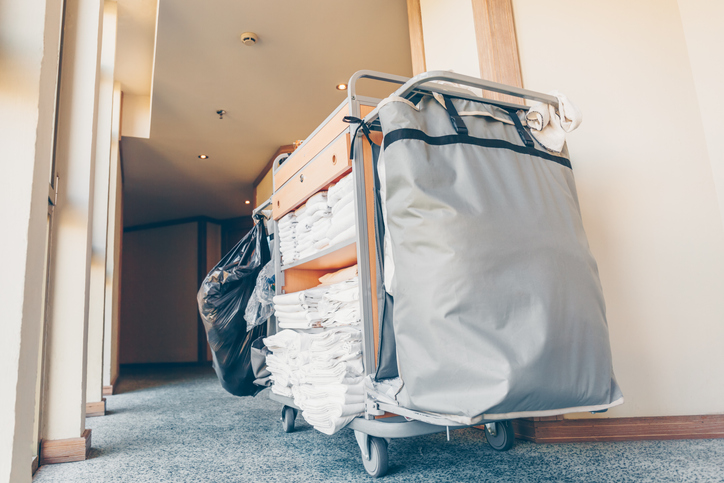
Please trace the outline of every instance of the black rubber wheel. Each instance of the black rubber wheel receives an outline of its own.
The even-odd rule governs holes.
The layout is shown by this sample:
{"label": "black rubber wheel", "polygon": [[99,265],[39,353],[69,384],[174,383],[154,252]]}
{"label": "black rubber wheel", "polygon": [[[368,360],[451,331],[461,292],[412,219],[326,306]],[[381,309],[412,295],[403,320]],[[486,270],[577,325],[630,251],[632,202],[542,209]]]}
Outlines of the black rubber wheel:
{"label": "black rubber wheel", "polygon": [[496,435],[492,436],[487,426],[486,426],[485,431],[486,437],[488,442],[492,448],[498,451],[506,451],[512,448],[515,439],[512,421],[508,420],[506,421],[495,422]]}
{"label": "black rubber wheel", "polygon": [[374,478],[376,478],[386,475],[388,468],[388,447],[387,442],[385,439],[377,437],[369,437],[369,445],[370,459],[366,460],[363,454],[362,458],[364,467],[368,474]]}
{"label": "black rubber wheel", "polygon": [[282,410],[282,424],[284,432],[289,433],[294,432],[294,427],[296,415],[296,411],[293,407],[284,406]]}

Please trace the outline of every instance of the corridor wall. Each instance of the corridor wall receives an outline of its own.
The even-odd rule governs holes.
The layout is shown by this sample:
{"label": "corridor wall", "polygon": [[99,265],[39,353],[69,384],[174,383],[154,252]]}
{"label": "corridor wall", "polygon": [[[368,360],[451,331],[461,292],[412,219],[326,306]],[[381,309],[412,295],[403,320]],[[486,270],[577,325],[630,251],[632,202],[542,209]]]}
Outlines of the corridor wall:
{"label": "corridor wall", "polygon": [[197,362],[197,317],[196,313],[197,269],[197,222],[124,232],[123,246],[120,339],[120,364]]}
{"label": "corridor wall", "polygon": [[[585,227],[598,264],[606,301],[615,369],[626,403],[602,415],[581,414],[570,417],[628,417],[724,414],[724,389],[719,368],[724,367],[724,354],[720,349],[724,336],[724,229],[721,204],[723,180],[721,152],[712,149],[713,115],[724,100],[720,89],[722,66],[705,63],[724,57],[724,35],[713,26],[724,23],[724,10],[715,2],[696,2],[695,6],[673,0],[615,1],[601,4],[571,0],[512,0],[516,33],[524,87],[540,91],[561,90],[584,112],[584,124],[569,136],[568,141]],[[421,0],[425,54],[446,48],[451,60],[442,55],[427,55],[427,69],[461,69],[458,44],[445,41],[444,28],[469,29],[474,21],[453,23],[454,9],[444,9],[448,1]]]}

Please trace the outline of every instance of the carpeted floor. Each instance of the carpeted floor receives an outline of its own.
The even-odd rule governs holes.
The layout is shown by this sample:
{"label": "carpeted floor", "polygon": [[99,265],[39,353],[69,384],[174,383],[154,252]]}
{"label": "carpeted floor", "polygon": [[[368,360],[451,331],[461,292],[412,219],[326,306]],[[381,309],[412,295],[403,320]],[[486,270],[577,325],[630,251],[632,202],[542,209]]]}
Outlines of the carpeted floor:
{"label": "carpeted floor", "polygon": [[[283,433],[280,420],[281,405],[268,399],[266,391],[253,398],[239,398],[229,395],[220,387],[212,369],[204,367],[183,367],[153,366],[126,370],[119,384],[119,394],[107,398],[108,416],[87,419],[87,426],[92,428],[92,451],[89,459],[82,462],[43,466],[36,472],[35,483],[110,482],[347,482],[370,481],[361,463],[361,455],[352,431],[346,429],[330,437],[315,431],[299,415],[296,432],[289,434]],[[482,430],[469,429],[451,432],[451,442],[442,434],[392,441],[389,447],[390,469],[383,482],[477,482],[490,481],[513,482],[556,481],[567,482],[683,482],[724,481],[724,440],[705,440],[541,445],[520,441],[507,453],[497,453],[487,445]]]}

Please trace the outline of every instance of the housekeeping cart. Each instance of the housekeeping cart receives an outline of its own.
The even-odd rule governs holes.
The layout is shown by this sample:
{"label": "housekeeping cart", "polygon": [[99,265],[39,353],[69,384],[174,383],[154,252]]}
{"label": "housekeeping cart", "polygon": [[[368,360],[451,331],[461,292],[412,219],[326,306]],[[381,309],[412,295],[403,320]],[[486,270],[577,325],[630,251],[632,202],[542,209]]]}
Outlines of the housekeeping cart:
{"label": "housekeeping cart", "polygon": [[[427,72],[411,78],[360,70],[348,82],[348,98],[288,157],[280,157],[274,164],[274,195],[270,198],[277,295],[315,287],[320,276],[357,263],[359,276],[363,366],[368,379],[363,415],[349,422],[361,450],[363,465],[373,478],[386,474],[390,440],[484,425],[488,443],[497,451],[509,450],[514,442],[512,418],[559,415],[576,411],[602,411],[623,401],[612,372],[605,312],[596,266],[585,239],[567,151],[553,152],[536,141],[524,123],[528,106],[480,97],[479,90],[504,94],[558,107],[557,97],[448,72]],[[351,171],[354,182],[356,238],[282,265],[276,221]],[[359,95],[356,84],[362,79],[402,85],[384,101]],[[291,398],[272,393],[268,397],[282,404],[282,429],[291,433],[299,409]],[[387,383],[393,390],[378,394],[373,388]],[[272,320],[269,335],[278,330]]]}

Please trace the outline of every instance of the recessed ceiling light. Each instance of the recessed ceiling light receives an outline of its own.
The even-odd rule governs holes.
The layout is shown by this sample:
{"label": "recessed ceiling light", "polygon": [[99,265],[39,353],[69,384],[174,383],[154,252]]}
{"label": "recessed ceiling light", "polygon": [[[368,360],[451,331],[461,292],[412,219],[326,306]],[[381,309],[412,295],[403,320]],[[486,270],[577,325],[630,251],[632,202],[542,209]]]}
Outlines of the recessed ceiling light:
{"label": "recessed ceiling light", "polygon": [[341,83],[343,84],[338,84],[336,87],[337,91],[338,90],[344,91],[342,90],[347,90],[347,84]]}
{"label": "recessed ceiling light", "polygon": [[245,204],[250,204],[250,202],[251,201],[247,200],[246,199]]}
{"label": "recessed ceiling light", "polygon": [[203,159],[208,159],[209,157],[208,155],[204,154],[200,154],[198,157],[198,158]]}

